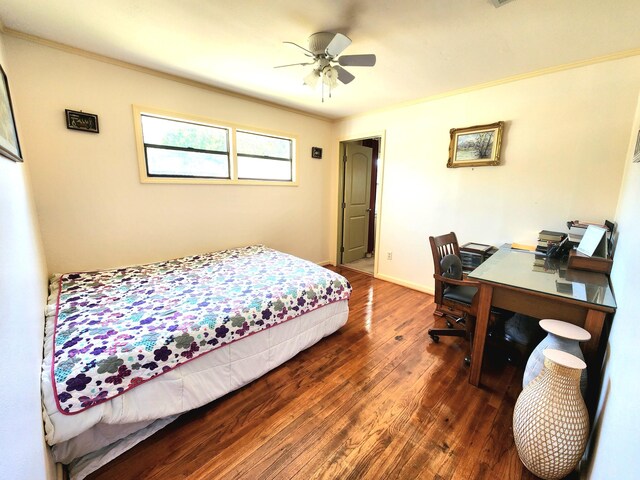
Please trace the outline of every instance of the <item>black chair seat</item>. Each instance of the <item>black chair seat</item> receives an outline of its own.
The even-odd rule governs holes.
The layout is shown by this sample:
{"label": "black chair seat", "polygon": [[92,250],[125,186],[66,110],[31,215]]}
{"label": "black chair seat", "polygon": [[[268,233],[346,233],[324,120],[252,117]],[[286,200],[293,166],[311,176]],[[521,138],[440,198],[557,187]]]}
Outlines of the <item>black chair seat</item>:
{"label": "black chair seat", "polygon": [[454,301],[471,305],[473,298],[477,292],[477,287],[467,286],[450,285],[444,290],[443,294],[443,298]]}

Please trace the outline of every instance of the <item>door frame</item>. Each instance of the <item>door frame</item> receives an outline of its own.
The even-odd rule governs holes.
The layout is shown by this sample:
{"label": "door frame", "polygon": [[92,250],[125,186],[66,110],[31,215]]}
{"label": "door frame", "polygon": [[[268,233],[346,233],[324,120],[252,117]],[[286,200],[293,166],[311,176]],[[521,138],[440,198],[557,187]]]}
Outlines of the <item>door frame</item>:
{"label": "door frame", "polygon": [[340,265],[342,258],[341,245],[342,247],[343,225],[343,210],[342,206],[344,190],[344,164],[343,160],[344,150],[344,144],[374,138],[379,138],[378,165],[380,181],[376,194],[376,207],[375,234],[374,249],[375,253],[374,258],[374,278],[378,275],[380,255],[379,242],[381,235],[382,204],[384,181],[384,172],[386,137],[386,130],[379,131],[360,135],[352,135],[347,137],[339,138],[338,143],[338,176],[337,209],[336,263],[336,265]]}

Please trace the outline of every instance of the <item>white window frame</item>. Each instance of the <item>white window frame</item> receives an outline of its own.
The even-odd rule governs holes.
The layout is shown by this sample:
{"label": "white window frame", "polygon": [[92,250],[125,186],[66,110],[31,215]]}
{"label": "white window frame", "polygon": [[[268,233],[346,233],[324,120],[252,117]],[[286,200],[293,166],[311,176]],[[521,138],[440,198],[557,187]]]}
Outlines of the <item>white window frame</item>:
{"label": "white window frame", "polygon": [[[174,112],[148,107],[133,105],[134,125],[140,179],[141,183],[192,184],[217,184],[250,185],[293,186],[298,186],[298,137],[289,133],[262,129],[252,126],[242,125],[219,121],[205,117]],[[159,176],[149,176],[147,170],[146,157],[141,118],[143,114],[179,121],[198,123],[208,126],[229,129],[229,137],[230,179],[201,177]],[[277,180],[251,180],[238,178],[238,157],[236,149],[236,131],[281,138],[292,141],[291,154],[292,181]]]}

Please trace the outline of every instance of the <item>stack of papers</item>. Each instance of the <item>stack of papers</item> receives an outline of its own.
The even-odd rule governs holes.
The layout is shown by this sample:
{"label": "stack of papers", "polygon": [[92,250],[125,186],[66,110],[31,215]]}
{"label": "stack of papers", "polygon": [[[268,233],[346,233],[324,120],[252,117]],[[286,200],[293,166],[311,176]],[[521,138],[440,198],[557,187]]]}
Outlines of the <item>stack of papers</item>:
{"label": "stack of papers", "polygon": [[585,233],[577,248],[578,252],[590,257],[595,256],[605,258],[607,258],[608,254],[606,229],[604,228],[593,225],[589,225],[585,232]]}

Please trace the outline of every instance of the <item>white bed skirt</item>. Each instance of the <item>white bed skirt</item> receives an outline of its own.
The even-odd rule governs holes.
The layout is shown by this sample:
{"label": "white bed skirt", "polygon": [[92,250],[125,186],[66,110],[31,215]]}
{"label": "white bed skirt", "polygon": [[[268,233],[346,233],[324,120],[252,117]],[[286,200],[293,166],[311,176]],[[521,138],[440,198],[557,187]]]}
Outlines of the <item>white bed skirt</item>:
{"label": "white bed skirt", "polygon": [[323,307],[210,352],[108,401],[73,415],[65,415],[58,410],[53,394],[51,370],[53,323],[48,321],[45,342],[45,358],[42,375],[43,405],[46,439],[52,448],[56,462],[66,463],[100,449],[133,433],[145,429],[155,421],[176,415],[204,405],[256,379],[343,326],[348,319],[348,301],[344,300]]}

